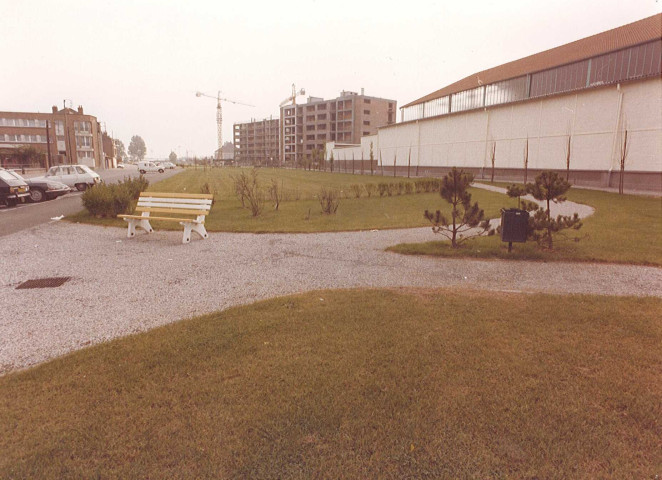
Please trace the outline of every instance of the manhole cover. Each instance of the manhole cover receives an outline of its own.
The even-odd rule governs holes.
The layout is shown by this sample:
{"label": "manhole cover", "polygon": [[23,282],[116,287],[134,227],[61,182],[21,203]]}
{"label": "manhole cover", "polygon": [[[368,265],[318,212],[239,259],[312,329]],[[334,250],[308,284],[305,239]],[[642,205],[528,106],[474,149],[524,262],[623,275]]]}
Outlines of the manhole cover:
{"label": "manhole cover", "polygon": [[50,278],[44,278],[28,280],[18,285],[15,289],[23,289],[46,288],[53,288],[58,287],[62,285],[66,282],[72,278],[70,277],[52,277]]}

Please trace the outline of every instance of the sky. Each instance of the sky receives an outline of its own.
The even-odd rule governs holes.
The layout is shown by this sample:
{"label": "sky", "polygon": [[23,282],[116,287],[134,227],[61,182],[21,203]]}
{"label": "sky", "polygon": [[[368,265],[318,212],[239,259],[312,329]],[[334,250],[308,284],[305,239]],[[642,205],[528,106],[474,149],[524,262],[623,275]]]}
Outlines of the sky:
{"label": "sky", "polygon": [[448,1],[411,0],[404,2],[335,0],[253,1],[89,0],[0,0],[1,63],[0,72],[0,111],[50,112],[52,105],[83,106],[85,113],[96,116],[109,133],[128,146],[132,135],[139,135],[146,141],[148,158],[164,158],[173,150],[180,156],[211,156],[217,147],[216,124],[216,99],[195,96],[198,91],[252,105],[252,107],[223,102],[223,141],[232,141],[232,123],[279,116],[279,104],[291,94],[292,83],[314,97],[336,98],[343,89],[396,100],[399,107],[476,72],[662,12],[662,0]]}

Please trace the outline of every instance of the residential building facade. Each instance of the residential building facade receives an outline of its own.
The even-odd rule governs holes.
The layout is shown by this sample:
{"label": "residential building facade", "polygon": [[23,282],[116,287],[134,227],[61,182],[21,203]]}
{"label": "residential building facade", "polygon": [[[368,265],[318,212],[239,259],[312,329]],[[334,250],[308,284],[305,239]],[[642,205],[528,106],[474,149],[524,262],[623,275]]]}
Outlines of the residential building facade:
{"label": "residential building facade", "polygon": [[233,125],[234,159],[236,163],[247,165],[276,166],[280,164],[279,157],[280,152],[279,145],[279,119],[268,118],[261,120],[253,120],[243,123],[237,123]]}
{"label": "residential building facade", "polygon": [[[60,110],[54,105],[51,113],[7,112],[0,112],[0,157],[5,165],[18,164],[14,154],[20,147],[32,147],[41,154],[40,167],[48,168],[53,165],[64,164],[84,164],[93,168],[109,168],[113,166],[110,158],[114,157],[114,152],[105,153],[105,147],[100,125],[95,116],[85,114],[81,106],[76,110],[66,107]],[[112,141],[105,144],[112,145]]]}
{"label": "residential building facade", "polygon": [[490,178],[492,167],[491,153],[495,152],[495,179],[512,181],[522,178],[527,163],[528,178],[543,170],[569,171],[570,183],[587,186],[616,186],[620,175],[620,165],[627,133],[624,181],[626,188],[662,191],[662,14],[654,16],[476,73],[402,106],[402,123],[381,128],[375,136],[365,140],[360,147],[333,148],[335,159],[342,162],[366,153],[370,144],[386,172],[396,169],[399,174],[416,171],[421,175],[442,175],[454,166],[470,171],[479,178]]}
{"label": "residential building facade", "polygon": [[362,136],[374,135],[379,127],[395,123],[397,103],[395,100],[366,96],[362,88],[360,94],[343,90],[338,98],[330,100],[310,96],[306,103],[283,106],[280,111],[281,121],[281,157],[285,166],[297,166],[310,159],[317,151],[321,156],[327,142],[333,142],[347,144],[358,144]]}

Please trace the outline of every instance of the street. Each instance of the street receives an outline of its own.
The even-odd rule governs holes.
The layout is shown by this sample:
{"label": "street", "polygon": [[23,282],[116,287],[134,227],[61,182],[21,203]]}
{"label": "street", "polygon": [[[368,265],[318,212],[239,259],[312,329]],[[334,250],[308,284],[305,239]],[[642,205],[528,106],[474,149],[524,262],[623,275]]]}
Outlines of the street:
{"label": "street", "polygon": [[[38,203],[29,203],[20,204],[15,207],[8,207],[0,206],[0,237],[50,222],[56,222],[51,218],[74,214],[84,208],[80,199],[82,192],[75,191],[55,199]],[[106,183],[112,183],[120,181],[127,177],[135,177],[139,175],[135,166],[128,166],[124,169],[102,170],[97,172]],[[151,183],[168,178],[182,171],[180,169],[167,170],[163,173],[149,173],[145,176]]]}

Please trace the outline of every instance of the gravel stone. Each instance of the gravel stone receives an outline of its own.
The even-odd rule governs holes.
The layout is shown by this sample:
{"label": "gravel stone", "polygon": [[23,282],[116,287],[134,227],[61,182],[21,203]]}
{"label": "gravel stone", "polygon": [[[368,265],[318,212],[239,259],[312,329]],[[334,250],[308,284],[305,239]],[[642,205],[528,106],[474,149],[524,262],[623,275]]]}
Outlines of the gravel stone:
{"label": "gravel stone", "polygon": [[[438,240],[429,227],[413,229],[309,234],[267,234],[211,233],[206,241],[194,236],[190,244],[181,244],[181,231],[159,231],[148,235],[140,231],[134,239],[126,239],[126,229],[55,222],[3,237],[0,246],[3,269],[0,279],[0,374],[30,366],[87,346],[191,317],[277,296],[319,289],[367,287],[453,287],[507,291],[613,295],[662,296],[662,269],[654,267],[602,264],[450,259],[401,255],[383,251],[386,247],[399,243]],[[71,280],[59,288],[16,290],[18,284],[29,279],[71,275]]]}

